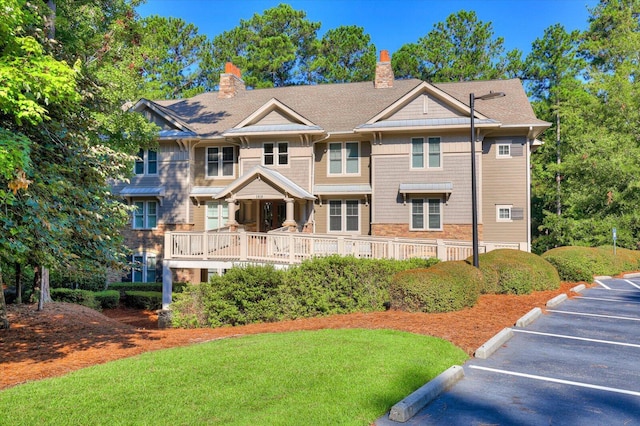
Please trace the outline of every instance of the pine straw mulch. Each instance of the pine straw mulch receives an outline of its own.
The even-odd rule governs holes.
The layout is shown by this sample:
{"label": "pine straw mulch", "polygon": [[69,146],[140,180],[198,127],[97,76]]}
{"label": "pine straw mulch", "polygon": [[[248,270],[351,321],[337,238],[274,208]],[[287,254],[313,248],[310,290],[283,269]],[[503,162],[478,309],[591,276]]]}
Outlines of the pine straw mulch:
{"label": "pine straw mulch", "polygon": [[136,355],[144,352],[202,342],[229,337],[261,333],[334,328],[348,328],[393,329],[439,337],[450,341],[470,354],[503,328],[511,326],[522,316],[535,307],[544,308],[547,301],[561,293],[571,296],[570,289],[577,283],[563,283],[558,290],[538,292],[525,296],[503,295],[483,295],[476,306],[461,311],[437,314],[409,313],[398,311],[337,315],[326,317],[211,329],[157,329],[157,317],[155,313],[121,308],[99,312],[77,305],[62,303],[47,304],[42,312],[38,312],[35,305],[8,305],[8,316],[12,327],[8,330],[0,330],[0,389],[35,380],[62,375],[89,366]]}

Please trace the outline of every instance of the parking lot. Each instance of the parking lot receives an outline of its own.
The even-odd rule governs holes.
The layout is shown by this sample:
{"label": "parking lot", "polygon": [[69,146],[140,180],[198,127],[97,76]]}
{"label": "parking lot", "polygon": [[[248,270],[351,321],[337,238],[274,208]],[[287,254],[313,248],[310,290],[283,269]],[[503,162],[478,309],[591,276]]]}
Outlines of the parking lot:
{"label": "parking lot", "polygon": [[405,423],[393,422],[384,417],[377,422],[378,426],[399,424],[416,425],[532,425],[547,424],[570,425],[627,425],[640,424],[640,277],[620,279],[599,279],[596,287],[586,289],[556,306],[525,327],[512,327],[513,337],[486,359],[473,358],[464,365],[464,378],[433,401]]}

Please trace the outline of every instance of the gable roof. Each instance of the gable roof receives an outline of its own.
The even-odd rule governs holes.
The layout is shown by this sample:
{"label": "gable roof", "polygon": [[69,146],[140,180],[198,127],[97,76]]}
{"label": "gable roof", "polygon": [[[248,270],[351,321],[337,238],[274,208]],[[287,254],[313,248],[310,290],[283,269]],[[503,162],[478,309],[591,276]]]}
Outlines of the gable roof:
{"label": "gable roof", "polygon": [[271,186],[284,194],[297,198],[309,200],[316,200],[314,196],[286,177],[274,170],[257,164],[242,176],[218,192],[214,197],[216,199],[221,199],[236,193],[251,182],[257,179],[266,181]]}
{"label": "gable roof", "polygon": [[[417,96],[425,90],[461,111],[468,109],[469,94],[473,92],[478,96],[494,91],[505,92],[506,96],[489,102],[475,102],[475,109],[480,124],[520,127],[531,126],[548,127],[549,123],[536,118],[519,79],[429,84],[417,79],[394,80],[393,88],[375,89],[372,82],[366,82],[284,87],[238,91],[234,97],[219,99],[216,92],[208,92],[187,99],[156,101],[158,109],[177,119],[202,138],[221,138],[225,136],[238,136],[261,133],[285,134],[290,133],[322,133],[353,132],[357,129],[365,130],[367,124],[372,125],[372,121],[399,106],[413,95]],[[259,123],[266,113],[275,109],[291,119],[291,123],[261,126]],[[424,126],[447,125],[452,123],[424,122]]]}

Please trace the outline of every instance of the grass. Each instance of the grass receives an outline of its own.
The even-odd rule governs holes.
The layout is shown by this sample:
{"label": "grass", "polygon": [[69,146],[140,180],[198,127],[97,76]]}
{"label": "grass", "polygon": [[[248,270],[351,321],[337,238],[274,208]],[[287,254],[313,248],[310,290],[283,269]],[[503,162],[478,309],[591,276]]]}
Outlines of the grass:
{"label": "grass", "polygon": [[268,424],[273,425],[368,425],[413,391],[452,365],[464,362],[467,357],[463,351],[442,339],[389,330],[348,329],[292,332],[241,337],[148,353],[135,357],[88,368],[57,378],[28,383],[0,392],[0,425],[147,425],[201,425],[205,424],[246,425]]}

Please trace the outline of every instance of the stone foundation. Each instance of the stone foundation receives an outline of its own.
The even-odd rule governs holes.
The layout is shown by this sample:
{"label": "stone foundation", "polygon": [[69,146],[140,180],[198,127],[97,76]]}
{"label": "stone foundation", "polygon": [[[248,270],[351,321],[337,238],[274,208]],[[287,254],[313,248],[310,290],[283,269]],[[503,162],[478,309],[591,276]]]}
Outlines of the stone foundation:
{"label": "stone foundation", "polygon": [[[402,224],[371,224],[372,236],[389,237],[417,238],[436,239],[457,240],[472,241],[472,226],[469,224],[454,224],[444,225],[444,229],[440,231],[413,231],[409,230],[409,224],[406,223]],[[478,232],[479,240],[482,240],[482,225],[478,225]]]}

